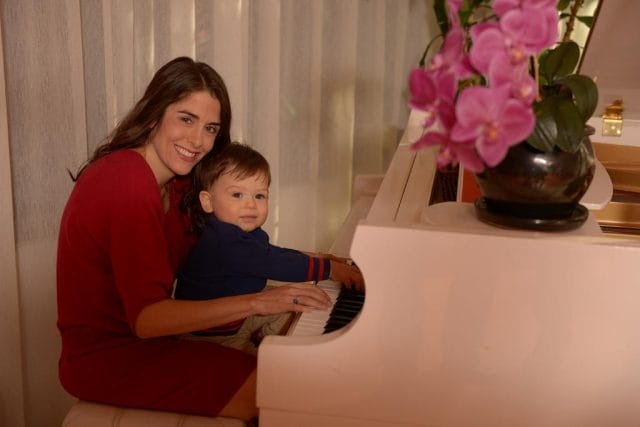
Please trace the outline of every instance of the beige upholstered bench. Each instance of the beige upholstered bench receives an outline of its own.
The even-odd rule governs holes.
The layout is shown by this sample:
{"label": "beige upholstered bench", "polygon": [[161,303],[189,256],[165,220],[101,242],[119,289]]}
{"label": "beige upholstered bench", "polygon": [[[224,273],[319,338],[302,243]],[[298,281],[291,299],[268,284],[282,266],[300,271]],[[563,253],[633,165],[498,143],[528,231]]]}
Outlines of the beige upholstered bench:
{"label": "beige upholstered bench", "polygon": [[67,414],[61,427],[190,427],[245,427],[246,423],[241,420],[230,418],[218,417],[212,418],[185,414],[136,409],[113,406],[83,401],[76,402]]}

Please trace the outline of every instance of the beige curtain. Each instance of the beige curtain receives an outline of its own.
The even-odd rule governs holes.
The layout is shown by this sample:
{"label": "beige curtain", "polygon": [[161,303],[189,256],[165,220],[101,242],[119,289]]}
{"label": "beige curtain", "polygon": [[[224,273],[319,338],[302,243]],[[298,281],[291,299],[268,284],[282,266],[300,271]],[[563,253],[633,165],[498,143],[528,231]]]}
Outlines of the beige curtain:
{"label": "beige curtain", "polygon": [[55,260],[57,231],[61,213],[72,185],[66,169],[75,170],[140,95],[156,68],[175,56],[188,55],[209,63],[224,76],[230,91],[234,116],[232,136],[259,149],[272,164],[273,176],[270,219],[266,227],[275,243],[307,250],[327,250],[350,207],[352,180],[356,174],[383,174],[407,118],[406,81],[410,68],[418,61],[433,26],[430,1],[420,0],[3,0],[0,4],[4,73],[0,78],[0,130],[0,302],[1,392],[0,425],[58,426],[72,401],[57,382],[59,339],[56,328]]}

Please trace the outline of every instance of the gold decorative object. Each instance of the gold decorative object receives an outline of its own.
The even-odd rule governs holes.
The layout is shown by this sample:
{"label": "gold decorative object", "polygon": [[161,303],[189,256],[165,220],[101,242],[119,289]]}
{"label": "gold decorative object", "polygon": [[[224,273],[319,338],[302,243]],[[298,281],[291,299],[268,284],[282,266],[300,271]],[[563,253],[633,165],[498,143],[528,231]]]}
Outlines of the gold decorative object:
{"label": "gold decorative object", "polygon": [[622,135],[623,113],[624,108],[622,99],[618,99],[608,106],[607,106],[603,115],[602,136],[614,136],[619,137]]}

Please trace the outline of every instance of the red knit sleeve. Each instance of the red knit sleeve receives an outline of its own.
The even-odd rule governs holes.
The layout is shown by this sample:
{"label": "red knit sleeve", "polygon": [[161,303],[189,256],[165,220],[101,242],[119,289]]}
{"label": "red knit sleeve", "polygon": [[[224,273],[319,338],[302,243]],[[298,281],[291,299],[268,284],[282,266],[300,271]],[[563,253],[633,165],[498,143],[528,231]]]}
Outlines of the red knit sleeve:
{"label": "red knit sleeve", "polygon": [[137,318],[141,310],[148,305],[170,297],[175,272],[171,265],[171,259],[165,234],[164,213],[161,205],[159,188],[150,169],[134,162],[123,168],[120,175],[113,180],[109,235],[110,239],[110,256],[117,290],[121,298],[129,325],[134,331]]}
{"label": "red knit sleeve", "polygon": [[169,211],[165,214],[164,223],[164,231],[168,245],[170,264],[173,272],[177,272],[185,260],[189,252],[195,244],[198,236],[192,229],[192,223],[187,213],[181,209],[180,204],[185,192],[190,188],[190,179],[183,177],[174,178],[169,186],[171,198],[171,205]]}

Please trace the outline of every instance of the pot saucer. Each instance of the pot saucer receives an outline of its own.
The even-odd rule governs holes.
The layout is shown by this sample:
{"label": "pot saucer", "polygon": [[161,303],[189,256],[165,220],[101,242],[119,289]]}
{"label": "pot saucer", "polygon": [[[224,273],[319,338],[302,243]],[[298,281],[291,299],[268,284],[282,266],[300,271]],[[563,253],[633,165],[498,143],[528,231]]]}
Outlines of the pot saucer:
{"label": "pot saucer", "polygon": [[478,197],[474,203],[476,214],[479,220],[494,226],[510,228],[534,230],[539,231],[567,231],[576,229],[582,225],[588,217],[588,210],[583,206],[577,203],[568,215],[552,218],[536,218],[508,215],[488,209],[486,201],[484,197]]}

